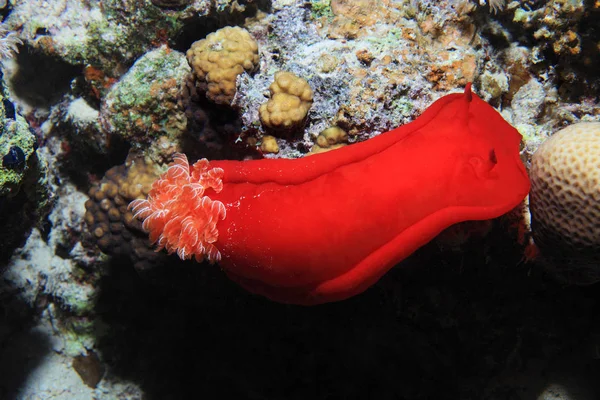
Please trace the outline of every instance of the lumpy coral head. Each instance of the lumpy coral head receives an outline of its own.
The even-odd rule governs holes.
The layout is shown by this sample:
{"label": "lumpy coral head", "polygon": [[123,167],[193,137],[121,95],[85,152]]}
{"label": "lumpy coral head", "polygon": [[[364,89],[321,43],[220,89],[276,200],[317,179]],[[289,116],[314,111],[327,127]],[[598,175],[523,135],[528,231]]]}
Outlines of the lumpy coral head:
{"label": "lumpy coral head", "polygon": [[[248,290],[281,302],[310,305],[346,299],[367,289],[391,268],[452,224],[463,221],[495,218],[517,206],[529,192],[529,179],[519,156],[520,135],[490,106],[471,92],[469,84],[464,94],[450,94],[438,100],[415,121],[364,142],[302,159],[272,159],[245,161],[201,161],[200,173],[181,156],[156,184],[148,199],[131,205],[146,219],[145,226],[154,240],[171,252],[185,248],[184,258],[204,247],[209,251],[192,255],[215,261],[220,258],[220,264],[229,277]],[[177,186],[200,185],[182,196],[183,190]],[[191,213],[201,213],[201,222],[192,222]],[[204,240],[198,248],[197,236]],[[159,222],[146,222],[154,216]]]}

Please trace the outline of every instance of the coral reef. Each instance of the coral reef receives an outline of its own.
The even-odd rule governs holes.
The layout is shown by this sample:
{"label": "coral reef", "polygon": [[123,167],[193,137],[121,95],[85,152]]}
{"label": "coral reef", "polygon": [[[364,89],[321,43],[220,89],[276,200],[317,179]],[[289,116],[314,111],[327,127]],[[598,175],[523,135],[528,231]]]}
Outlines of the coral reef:
{"label": "coral reef", "polygon": [[77,237],[81,238],[85,196],[69,184],[60,189],[60,196],[55,207],[49,215],[49,219],[56,228],[50,233],[47,243],[41,239],[42,233],[35,228],[24,246],[15,253],[2,276],[12,286],[19,289],[19,297],[32,307],[43,297],[50,299],[55,306],[54,313],[59,314],[63,312],[69,316],[57,329],[72,331],[71,340],[65,339],[65,351],[71,354],[78,354],[91,345],[90,323],[85,332],[76,332],[77,326],[81,327],[85,318],[93,310],[95,293],[94,281],[99,277],[91,271],[86,269],[92,262]]}
{"label": "coral reef", "polygon": [[[47,220],[53,228],[48,235],[36,228],[33,229],[24,246],[16,251],[1,274],[0,291],[4,312],[21,313],[20,320],[26,326],[18,328],[4,323],[0,338],[4,343],[7,337],[11,340],[10,351],[3,351],[2,360],[11,360],[10,365],[5,362],[0,363],[1,375],[7,379],[1,382],[3,393],[10,398],[56,397],[65,399],[102,397],[110,399],[141,392],[133,384],[99,382],[102,376],[85,378],[86,383],[98,385],[95,392],[90,384],[87,388],[78,375],[84,373],[76,361],[94,353],[93,349],[97,346],[98,328],[96,309],[99,281],[104,272],[106,257],[98,257],[87,249],[84,243],[84,204],[87,197],[70,184],[65,184],[55,190],[57,200]],[[39,361],[33,364],[27,364],[31,371],[25,380],[13,369],[24,358]],[[36,314],[34,323],[26,320],[23,316],[32,312]],[[105,370],[105,360],[99,360],[93,368]]]}
{"label": "coral reef", "polygon": [[459,18],[454,11],[437,4],[413,5],[402,2],[388,2],[376,6],[368,2],[310,2],[308,15],[297,1],[286,6],[276,1],[273,13],[246,25],[258,42],[261,53],[261,69],[251,78],[240,77],[238,91],[234,103],[240,110],[244,130],[250,132],[257,129],[255,125],[271,76],[275,71],[284,70],[305,78],[313,91],[314,101],[311,110],[311,115],[302,138],[296,138],[289,147],[281,146],[280,157],[298,157],[309,151],[318,133],[332,125],[338,125],[357,140],[363,140],[410,121],[424,109],[433,99],[474,79],[481,67],[477,60],[482,51],[475,48],[490,45],[475,34],[475,26],[465,18]]}
{"label": "coral reef", "polygon": [[506,18],[501,18],[510,31],[504,35],[531,44],[531,62],[539,69],[543,69],[557,81],[560,95],[567,100],[577,100],[583,96],[598,95],[600,88],[600,83],[594,67],[600,60],[600,50],[597,45],[600,35],[596,22],[600,14],[600,5],[595,2],[554,0],[534,4],[515,2],[508,5]]}
{"label": "coral reef", "polygon": [[[183,10],[166,12],[148,1],[126,0],[111,0],[99,2],[84,2],[72,0],[61,0],[50,2],[38,0],[16,2],[6,20],[6,26],[19,31],[21,38],[27,46],[39,50],[45,54],[58,57],[73,65],[92,65],[111,76],[120,76],[134,60],[154,45],[162,43],[179,32],[183,25],[181,21],[192,16],[201,16],[210,13],[210,3],[203,1],[194,1]],[[151,29],[140,29],[139,26],[152,27]]]}
{"label": "coral reef", "polygon": [[[431,102],[472,82],[474,91],[500,112],[523,136],[521,159],[537,171],[550,170],[533,155],[542,143],[566,126],[599,121],[600,5],[595,1],[393,0],[121,0],[81,1],[1,0],[0,55],[3,82],[0,129],[0,398],[113,399],[219,397],[288,398],[292,387],[297,397],[378,398],[537,398],[579,393],[599,398],[597,358],[600,339],[598,287],[577,287],[597,280],[597,262],[591,241],[593,230],[571,233],[588,220],[578,214],[560,234],[544,234],[540,221],[550,208],[533,199],[533,233],[529,229],[527,203],[500,220],[453,226],[360,297],[338,305],[308,309],[277,306],[248,295],[227,282],[218,269],[153,251],[138,224],[122,206],[137,196],[134,188],[147,185],[176,150],[193,159],[297,158],[369,139],[415,119]],[[261,124],[260,108],[266,101],[276,71],[287,71],[306,80],[314,95],[308,118],[298,134],[280,137]],[[571,196],[588,211],[595,192],[575,183],[593,176],[591,167],[561,181],[574,187],[557,198],[543,192],[542,201],[557,203]],[[204,42],[207,70],[195,75],[185,54],[195,42]],[[240,32],[242,42],[210,40],[226,31]],[[542,253],[534,259],[524,248],[533,234]],[[240,58],[222,57],[227,46],[242,50]],[[561,146],[565,151],[580,146],[570,138]],[[212,93],[207,78],[217,68]],[[111,198],[113,185],[125,190]],[[570,158],[558,170],[566,172]]]}

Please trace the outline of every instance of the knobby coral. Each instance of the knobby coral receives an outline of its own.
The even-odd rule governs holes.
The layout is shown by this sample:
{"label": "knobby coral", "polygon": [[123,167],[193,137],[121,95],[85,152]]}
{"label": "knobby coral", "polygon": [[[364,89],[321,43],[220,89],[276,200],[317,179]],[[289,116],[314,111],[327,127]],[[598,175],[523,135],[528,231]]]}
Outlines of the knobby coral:
{"label": "knobby coral", "polygon": [[194,42],[187,52],[187,58],[198,81],[199,87],[206,91],[206,95],[209,99],[218,104],[229,105],[233,99],[236,92],[236,77],[245,71],[251,73],[257,68],[259,60],[257,43],[247,30],[239,27],[226,27],[208,35],[205,39]]}
{"label": "knobby coral", "polygon": [[269,88],[272,98],[260,106],[259,111],[259,117],[264,127],[268,130],[276,132],[284,132],[290,134],[303,128],[306,121],[308,112],[313,102],[313,93],[307,81],[290,72],[284,71],[280,71],[275,74],[274,81]]}
{"label": "knobby coral", "polygon": [[130,258],[136,270],[141,273],[149,271],[167,259],[167,255],[160,252],[155,252],[142,228],[142,223],[133,217],[133,213],[127,209],[129,203],[136,199],[145,198],[151,189],[152,184],[159,176],[160,171],[159,166],[149,161],[136,157],[131,157],[123,164],[110,168],[99,182],[93,185],[88,192],[89,199],[85,204],[86,212],[84,218],[90,233],[90,238],[99,248],[103,252],[112,256],[125,257]]}

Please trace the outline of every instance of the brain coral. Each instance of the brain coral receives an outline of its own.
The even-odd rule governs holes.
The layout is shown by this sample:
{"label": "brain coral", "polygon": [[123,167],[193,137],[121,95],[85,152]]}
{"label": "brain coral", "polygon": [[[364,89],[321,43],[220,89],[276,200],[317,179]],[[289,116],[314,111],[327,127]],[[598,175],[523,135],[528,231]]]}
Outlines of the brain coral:
{"label": "brain coral", "polygon": [[187,52],[187,59],[191,66],[201,88],[206,91],[206,96],[215,103],[229,105],[233,99],[236,92],[236,80],[238,75],[245,71],[251,73],[257,68],[259,60],[257,44],[248,31],[239,27],[226,27],[208,35],[205,39],[194,42]]}
{"label": "brain coral", "polygon": [[280,71],[275,74],[274,81],[269,88],[271,95],[271,99],[260,106],[259,112],[260,119],[264,127],[268,130],[291,133],[303,128],[306,121],[306,118],[313,101],[313,93],[307,81],[298,77],[290,72]]}
{"label": "brain coral", "polygon": [[[600,259],[600,122],[582,122],[567,127],[556,133],[541,145],[532,158],[530,206],[532,217],[532,229],[535,241],[544,254],[572,258]],[[598,274],[600,278],[600,268]]]}

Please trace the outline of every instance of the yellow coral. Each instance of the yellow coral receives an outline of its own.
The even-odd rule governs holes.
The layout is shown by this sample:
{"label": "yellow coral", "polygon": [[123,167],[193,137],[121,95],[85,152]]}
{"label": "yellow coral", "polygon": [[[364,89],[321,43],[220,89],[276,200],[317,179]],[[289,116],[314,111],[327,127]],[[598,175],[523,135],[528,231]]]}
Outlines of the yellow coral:
{"label": "yellow coral", "polygon": [[336,149],[347,145],[348,139],[347,133],[342,129],[336,126],[332,126],[324,130],[317,136],[316,143],[311,150],[307,155],[317,154],[320,153]]}
{"label": "yellow coral", "polygon": [[261,142],[260,149],[263,153],[278,153],[279,151],[279,147],[278,145],[275,137],[268,135],[264,135]]}
{"label": "yellow coral", "polygon": [[194,42],[187,52],[187,58],[199,83],[200,88],[206,91],[206,96],[215,103],[229,105],[233,99],[236,92],[236,80],[238,75],[245,71],[251,73],[257,68],[259,60],[258,51],[258,45],[248,31],[239,27],[225,27],[208,35],[205,39]]}
{"label": "yellow coral", "polygon": [[281,132],[292,133],[302,129],[306,121],[306,118],[313,101],[313,93],[307,81],[298,77],[290,72],[280,71],[275,74],[274,81],[269,88],[271,95],[271,99],[260,106],[259,111],[260,119],[265,129],[277,132]]}

